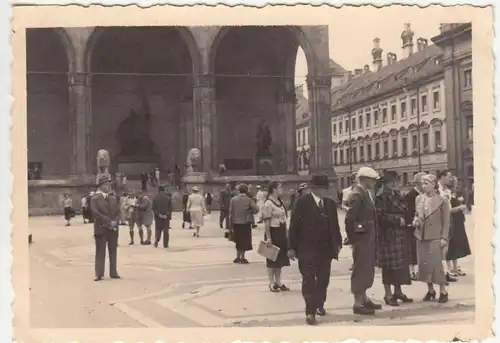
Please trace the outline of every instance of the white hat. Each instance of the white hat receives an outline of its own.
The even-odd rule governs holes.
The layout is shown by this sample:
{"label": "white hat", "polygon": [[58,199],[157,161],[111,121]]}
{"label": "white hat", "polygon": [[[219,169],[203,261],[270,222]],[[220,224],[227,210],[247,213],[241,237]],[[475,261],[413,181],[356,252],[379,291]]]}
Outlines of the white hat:
{"label": "white hat", "polygon": [[378,179],[380,178],[379,174],[373,169],[371,167],[367,167],[366,166],[359,168],[359,169],[356,175],[357,175],[358,178],[363,177],[377,180]]}

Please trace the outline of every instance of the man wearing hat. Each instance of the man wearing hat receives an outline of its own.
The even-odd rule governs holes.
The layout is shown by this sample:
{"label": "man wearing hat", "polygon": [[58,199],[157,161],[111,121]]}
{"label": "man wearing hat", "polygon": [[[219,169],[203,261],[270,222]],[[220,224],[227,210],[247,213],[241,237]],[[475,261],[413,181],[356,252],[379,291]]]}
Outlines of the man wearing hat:
{"label": "man wearing hat", "polygon": [[167,194],[165,186],[162,185],[158,187],[158,193],[153,200],[152,207],[154,215],[155,229],[155,241],[154,246],[157,247],[163,232],[163,247],[168,249],[169,241],[169,230],[172,211],[172,201],[171,197]]}
{"label": "man wearing hat", "polygon": [[353,264],[351,278],[351,291],[354,296],[354,301],[353,312],[356,314],[369,315],[373,315],[377,309],[381,309],[381,305],[373,303],[366,295],[366,291],[373,286],[375,272],[376,258],[375,252],[376,242],[377,215],[375,204],[374,188],[379,177],[378,173],[373,169],[369,167],[361,167],[357,173],[357,178],[358,182],[350,196],[349,209],[346,215],[345,222],[345,227],[349,242],[352,246],[353,260]]}
{"label": "man wearing hat", "polygon": [[[422,177],[427,174],[424,172],[419,172],[414,176],[413,183],[413,187],[406,195],[404,199],[406,209],[406,213],[405,218],[407,224],[411,224],[415,216],[416,208],[416,199],[418,195],[422,194]],[[411,277],[414,281],[417,279],[416,270],[417,263],[417,259],[416,240],[413,234],[414,229],[412,225],[408,225],[409,235],[408,240],[409,238],[408,246],[409,244],[410,254],[411,259],[410,268]]]}
{"label": "man wearing hat", "polygon": [[107,174],[99,174],[97,178],[97,191],[91,199],[91,207],[94,218],[94,235],[96,248],[95,263],[95,281],[100,281],[104,276],[105,266],[106,246],[109,252],[110,277],[114,279],[120,278],[117,271],[117,256],[118,234],[118,222],[120,215],[120,211],[119,202],[116,196],[111,193],[111,177]]}
{"label": "man wearing hat", "polygon": [[306,324],[311,325],[316,325],[316,315],[323,316],[327,314],[324,308],[330,278],[331,260],[337,259],[342,245],[342,239],[338,220],[336,203],[328,196],[329,181],[327,175],[313,175],[311,181],[311,192],[297,198],[291,217],[289,236],[289,250],[288,255],[292,260],[298,257],[299,268],[302,278],[302,293],[305,303]]}

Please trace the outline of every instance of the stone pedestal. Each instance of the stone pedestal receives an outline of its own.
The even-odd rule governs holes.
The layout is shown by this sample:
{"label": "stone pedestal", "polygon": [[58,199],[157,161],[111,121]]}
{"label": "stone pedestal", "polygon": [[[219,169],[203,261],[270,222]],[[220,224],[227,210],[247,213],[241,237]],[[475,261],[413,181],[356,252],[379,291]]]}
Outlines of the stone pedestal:
{"label": "stone pedestal", "polygon": [[256,158],[256,171],[257,175],[273,175],[274,173],[273,160],[273,156],[269,154],[270,155],[257,155]]}

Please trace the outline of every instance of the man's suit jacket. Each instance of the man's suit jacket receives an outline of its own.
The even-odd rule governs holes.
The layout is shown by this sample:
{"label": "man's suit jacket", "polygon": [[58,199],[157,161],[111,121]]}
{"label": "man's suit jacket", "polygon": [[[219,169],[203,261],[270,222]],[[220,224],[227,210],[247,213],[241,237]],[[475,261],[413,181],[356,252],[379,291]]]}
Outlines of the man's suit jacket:
{"label": "man's suit jacket", "polygon": [[411,224],[413,221],[415,215],[416,207],[416,199],[419,194],[413,187],[406,195],[404,199],[405,205],[406,207],[405,220],[407,224]]}
{"label": "man's suit jacket", "polygon": [[[365,235],[375,232],[377,223],[377,214],[375,205],[368,193],[369,192],[358,185],[356,185],[350,195],[348,204],[349,208],[345,218],[345,226],[348,239],[351,244],[356,244],[364,236],[368,237],[372,235]],[[360,233],[359,230],[364,230],[366,233]]]}
{"label": "man's suit jacket", "polygon": [[[171,218],[172,208],[172,201],[170,196],[164,193],[158,193],[153,200],[153,205],[152,205],[155,218],[157,218],[159,214],[163,216],[167,216],[169,220]],[[165,219],[167,218],[163,218],[161,219]]]}
{"label": "man's suit jacket", "polygon": [[227,189],[225,189],[220,192],[220,210],[223,211],[229,211],[231,196],[231,194],[229,190]]}
{"label": "man's suit jacket", "polygon": [[117,197],[111,194],[106,197],[99,193],[96,193],[91,199],[91,207],[94,218],[94,235],[98,236],[101,235],[105,235],[107,231],[113,229],[111,226],[111,222],[115,222],[117,226],[120,215],[120,210],[119,201]]}
{"label": "man's suit jacket", "polygon": [[[312,194],[307,194],[297,198],[293,207],[291,218],[289,233],[289,249],[293,249],[296,253],[299,259],[308,259],[318,256],[318,250],[319,238],[325,228],[319,226],[327,224],[329,232],[331,252],[321,258],[338,259],[338,254],[342,245],[342,239],[338,219],[336,202],[329,198],[323,198],[323,215]],[[323,220],[326,213],[327,221]]]}

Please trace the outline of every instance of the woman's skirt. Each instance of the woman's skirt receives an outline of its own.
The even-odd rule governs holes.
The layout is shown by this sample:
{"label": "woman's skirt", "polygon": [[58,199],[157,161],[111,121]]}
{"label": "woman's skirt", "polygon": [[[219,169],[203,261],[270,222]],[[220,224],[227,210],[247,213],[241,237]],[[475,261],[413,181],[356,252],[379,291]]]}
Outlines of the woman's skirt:
{"label": "woman's skirt", "polygon": [[237,251],[249,251],[253,249],[252,242],[252,232],[251,223],[244,224],[233,224],[233,240],[235,243]]}
{"label": "woman's skirt", "polygon": [[70,207],[64,207],[64,216],[65,220],[69,220],[74,216],[74,212],[72,208]]}
{"label": "woman's skirt", "polygon": [[458,223],[454,222],[452,228],[452,233],[449,244],[448,249],[446,256],[446,260],[450,261],[459,259],[467,256],[471,254],[471,251],[467,235],[465,228],[464,222]]}
{"label": "woman's skirt", "polygon": [[192,226],[197,227],[202,227],[204,223],[204,219],[202,211],[190,211],[190,218]]}
{"label": "woman's skirt", "polygon": [[[290,261],[287,254],[288,250],[288,241],[287,236],[286,225],[284,224],[279,227],[271,227],[270,230],[272,244],[280,248],[276,261],[271,261],[273,260],[266,259],[266,268],[281,268],[286,266],[290,266]],[[264,239],[267,239],[266,235]]]}
{"label": "woman's skirt", "polygon": [[411,285],[411,277],[409,268],[393,269],[382,268],[382,281],[384,285]]}
{"label": "woman's skirt", "polygon": [[433,240],[431,241],[417,241],[418,267],[418,281],[442,285],[446,283],[446,278],[442,262],[445,251],[441,248],[439,240]]}

